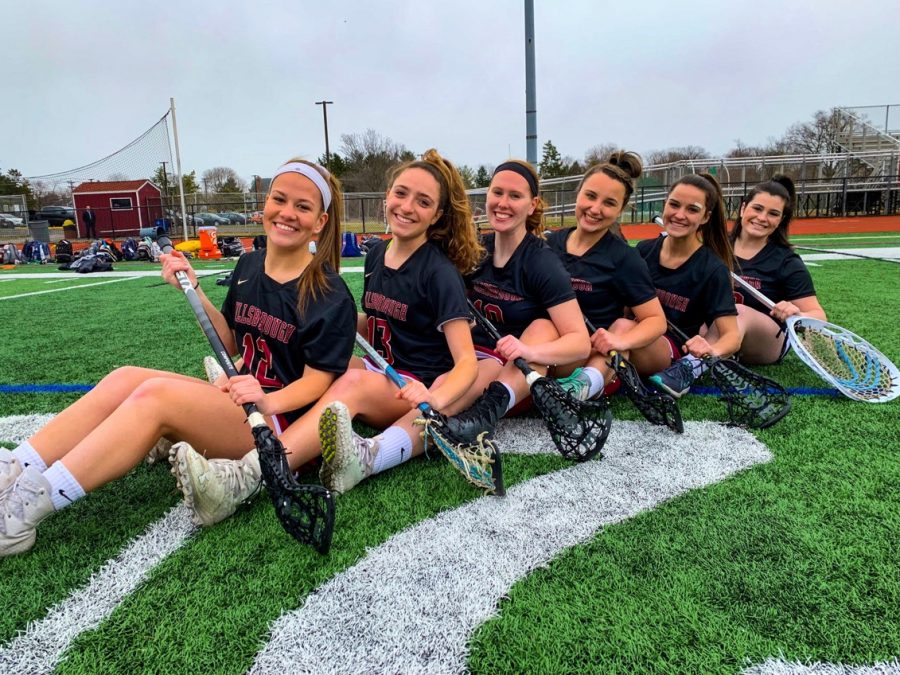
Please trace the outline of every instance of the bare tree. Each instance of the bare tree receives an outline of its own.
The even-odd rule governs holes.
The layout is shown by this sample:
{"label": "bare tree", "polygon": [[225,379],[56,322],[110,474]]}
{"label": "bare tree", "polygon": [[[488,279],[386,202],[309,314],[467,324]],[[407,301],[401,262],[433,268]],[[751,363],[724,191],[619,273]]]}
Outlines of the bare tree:
{"label": "bare tree", "polygon": [[341,179],[347,192],[380,192],[387,188],[387,174],[390,168],[399,163],[413,159],[414,155],[403,145],[370,129],[361,133],[345,134],[341,136],[341,151],[346,167]]}
{"label": "bare tree", "polygon": [[618,145],[614,143],[603,143],[591,147],[585,152],[584,159],[584,167],[590,167],[595,164],[606,162],[612,153],[619,149]]}
{"label": "bare tree", "polygon": [[652,151],[646,154],[646,165],[652,165],[665,164],[683,160],[704,159],[710,158],[710,155],[703,147],[690,145]]}
{"label": "bare tree", "polygon": [[[845,117],[834,111],[816,111],[811,122],[797,123],[789,127],[781,141],[788,152],[806,154],[841,153],[844,149],[839,142],[842,135],[848,132],[850,123]],[[825,177],[833,177],[837,171],[837,162],[828,162],[823,164],[822,170]]]}
{"label": "bare tree", "polygon": [[201,181],[207,191],[216,193],[223,192],[242,192],[246,190],[246,182],[239,176],[235,170],[229,167],[214,167],[214,168],[204,171],[201,177]]}

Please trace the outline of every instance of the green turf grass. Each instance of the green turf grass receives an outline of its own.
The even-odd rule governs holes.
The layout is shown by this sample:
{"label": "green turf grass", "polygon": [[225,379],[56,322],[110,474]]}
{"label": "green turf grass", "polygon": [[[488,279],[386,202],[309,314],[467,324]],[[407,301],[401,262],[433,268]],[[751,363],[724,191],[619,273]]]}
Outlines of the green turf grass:
{"label": "green turf grass", "polygon": [[[473,672],[733,672],[771,656],[861,664],[900,656],[900,582],[897,577],[900,477],[897,419],[900,403],[868,405],[830,397],[795,397],[793,411],[783,422],[756,435],[772,450],[775,460],[709,487],[686,494],[654,510],[609,528],[514,586],[497,617],[474,635],[469,666]],[[442,461],[416,460],[363,484],[340,500],[332,555],[323,557],[294,543],[280,528],[265,498],[225,522],[201,532],[167,560],[100,627],[79,637],[57,670],[70,673],[123,672],[244,672],[267,637],[268,626],[282,611],[300,606],[310,592],[400,529],[472,499],[479,494]],[[17,317],[0,341],[0,384],[96,383],[116,365],[132,364],[167,368],[202,376],[201,358],[210,351],[181,293],[152,279],[138,280],[7,301],[7,316]],[[165,465],[139,468],[42,524],[33,553],[0,561],[0,643],[7,640],[89,578],[111,556],[179,500]],[[900,279],[891,263],[836,260],[810,270],[830,319],[867,337],[891,358],[900,362],[900,338],[895,309]],[[0,394],[0,415],[57,411],[78,396],[73,394]],[[503,467],[510,485],[564,466],[556,456],[508,456]],[[782,365],[759,369],[790,387],[826,386],[793,355]],[[686,419],[724,419],[724,407],[712,396],[687,396],[680,403]],[[612,401],[616,419],[639,419],[624,397]],[[215,304],[222,302],[226,290],[208,279],[202,285]],[[361,294],[362,274],[347,276],[355,298]],[[0,282],[0,292],[26,282]]]}

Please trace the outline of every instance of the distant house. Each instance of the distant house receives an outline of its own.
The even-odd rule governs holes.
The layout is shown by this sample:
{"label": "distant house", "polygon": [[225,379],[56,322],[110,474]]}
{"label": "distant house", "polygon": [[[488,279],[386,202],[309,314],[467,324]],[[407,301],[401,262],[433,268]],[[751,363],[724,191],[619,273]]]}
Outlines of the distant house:
{"label": "distant house", "polygon": [[98,237],[111,238],[137,236],[142,228],[152,228],[156,220],[162,217],[161,199],[162,195],[161,189],[148,179],[120,181],[97,181],[81,183],[72,191],[77,218],[78,237],[87,235],[82,213],[89,204],[96,215],[96,233]]}

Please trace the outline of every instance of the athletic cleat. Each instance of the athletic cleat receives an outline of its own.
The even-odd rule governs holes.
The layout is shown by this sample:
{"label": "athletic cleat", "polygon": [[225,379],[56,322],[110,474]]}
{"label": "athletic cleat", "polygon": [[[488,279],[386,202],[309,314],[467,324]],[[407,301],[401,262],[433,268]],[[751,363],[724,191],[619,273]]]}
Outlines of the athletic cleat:
{"label": "athletic cleat", "polygon": [[33,547],[36,537],[36,526],[55,510],[50,497],[51,486],[42,473],[33,467],[26,467],[20,474],[6,496],[5,502],[0,503],[0,557],[18,554],[29,550]]}
{"label": "athletic cleat", "polygon": [[577,368],[572,374],[567,377],[556,380],[561,388],[577,400],[582,401],[588,400],[590,392],[590,382],[587,378],[582,376],[583,368]]}
{"label": "athletic cleat", "polygon": [[208,526],[217,523],[234,513],[238,506],[256,493],[261,485],[261,474],[258,455],[255,449],[249,452],[242,459],[207,459],[198,453],[185,441],[172,445],[169,458],[178,488],[183,492],[185,503],[192,512],[192,519],[197,525]]}
{"label": "athletic cleat", "polygon": [[7,494],[12,488],[16,480],[23,470],[21,464],[11,451],[4,448],[0,448],[0,504],[5,499]]}
{"label": "athletic cleat", "polygon": [[211,384],[215,384],[219,378],[225,375],[225,371],[214,357],[210,356],[206,356],[203,360],[203,364],[207,379]]}
{"label": "athletic cleat", "polygon": [[506,413],[509,403],[509,392],[505,386],[498,381],[494,381],[486,388],[484,392],[470,407],[454,416],[446,417],[444,423],[449,435],[460,441],[474,444],[479,442],[479,437],[486,432],[490,435],[494,430],[499,419]]}
{"label": "athletic cleat", "polygon": [[145,463],[149,466],[159,462],[168,460],[172,446],[172,442],[165,437],[161,437],[149,452],[145,459]]}
{"label": "athletic cleat", "polygon": [[363,438],[353,431],[349,411],[343,403],[336,401],[328,405],[320,416],[318,428],[323,460],[320,470],[320,480],[327,489],[343,495],[372,474],[375,457],[378,451],[378,441],[373,438]]}
{"label": "athletic cleat", "polygon": [[680,359],[664,370],[649,377],[649,380],[654,383],[657,387],[666,392],[675,398],[679,398],[683,395],[688,392],[694,381],[693,367],[686,359]]}

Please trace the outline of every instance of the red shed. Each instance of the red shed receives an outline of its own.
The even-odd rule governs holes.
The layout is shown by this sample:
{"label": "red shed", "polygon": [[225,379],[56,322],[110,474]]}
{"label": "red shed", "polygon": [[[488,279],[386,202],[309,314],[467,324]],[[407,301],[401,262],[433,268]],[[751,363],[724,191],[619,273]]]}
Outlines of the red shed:
{"label": "red shed", "polygon": [[161,198],[161,189],[148,179],[122,181],[96,181],[82,183],[73,190],[73,198],[77,217],[78,237],[87,236],[82,213],[89,204],[96,215],[96,236],[102,238],[137,236],[142,228],[150,228],[154,226],[155,220],[162,217]]}

